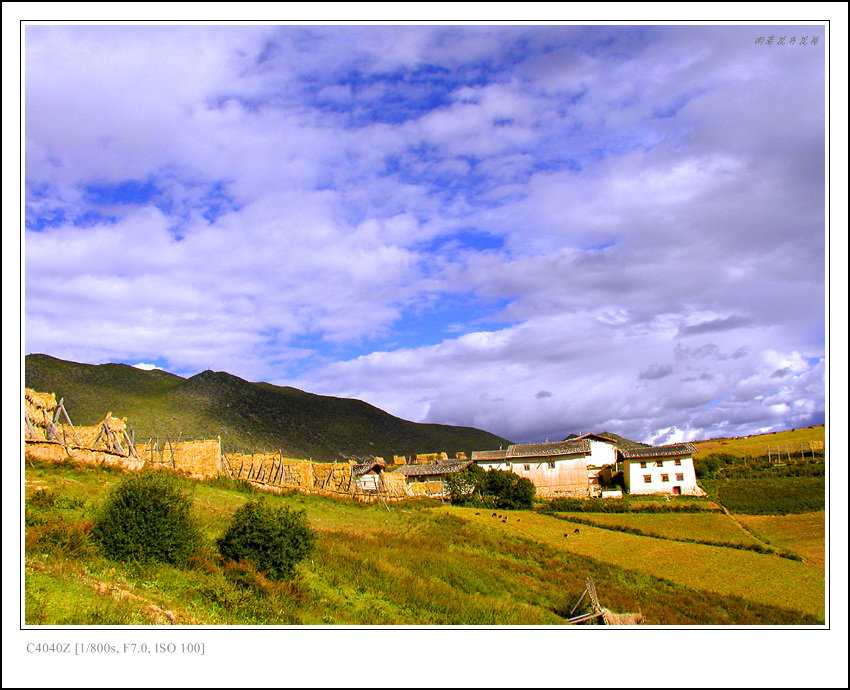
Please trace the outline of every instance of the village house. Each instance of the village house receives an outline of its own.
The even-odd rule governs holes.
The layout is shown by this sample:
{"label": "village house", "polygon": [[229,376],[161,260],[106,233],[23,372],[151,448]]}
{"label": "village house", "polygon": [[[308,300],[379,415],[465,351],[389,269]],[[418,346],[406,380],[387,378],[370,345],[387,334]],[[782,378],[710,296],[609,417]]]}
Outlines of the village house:
{"label": "village house", "polygon": [[588,434],[564,441],[532,444],[514,444],[504,450],[472,452],[471,459],[487,470],[511,471],[532,481],[536,488],[538,496],[544,497],[600,495],[599,474],[604,466],[613,466],[617,461],[617,443],[612,439],[596,434]]}
{"label": "village house", "polygon": [[357,489],[364,492],[376,492],[380,490],[381,486],[381,474],[386,468],[386,464],[381,458],[375,458],[367,462],[353,465],[351,472]]}
{"label": "village house", "polygon": [[445,482],[446,476],[459,472],[472,464],[472,460],[461,459],[459,460],[438,462],[427,464],[416,464],[404,465],[393,471],[393,475],[401,475],[405,477],[407,489],[411,495],[426,495],[434,497],[445,497],[447,493]]}
{"label": "village house", "polygon": [[636,494],[651,494],[660,493],[676,495],[703,495],[704,493],[697,483],[693,459],[696,448],[692,443],[680,443],[651,447],[632,448],[620,450],[619,468],[623,471],[626,486],[629,493]]}
{"label": "village house", "polygon": [[506,449],[472,452],[471,460],[487,470],[511,471],[532,481],[539,497],[552,498],[561,496],[590,497],[618,494],[603,491],[599,475],[623,471],[627,490],[631,493],[660,493],[697,495],[703,492],[697,487],[692,455],[696,450],[692,444],[676,444],[655,447],[621,448],[616,440],[597,434],[586,434],[579,437],[557,442],[511,445]]}

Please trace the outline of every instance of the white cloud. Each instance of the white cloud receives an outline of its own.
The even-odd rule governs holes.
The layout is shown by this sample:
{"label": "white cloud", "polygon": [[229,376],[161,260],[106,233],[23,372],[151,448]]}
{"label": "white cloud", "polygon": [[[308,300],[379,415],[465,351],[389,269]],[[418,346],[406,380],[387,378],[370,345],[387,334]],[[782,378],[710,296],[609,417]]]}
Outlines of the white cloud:
{"label": "white cloud", "polygon": [[[27,349],[84,361],[162,362],[181,373],[220,368],[248,378],[292,382],[317,391],[364,398],[406,418],[480,426],[518,440],[604,428],[644,439],[681,438],[802,423],[823,413],[823,338],[823,50],[764,50],[752,44],[752,27],[132,27],[34,26],[27,29],[26,139],[28,203],[35,217],[63,216],[26,236]],[[89,186],[148,180],[156,193],[142,204],[92,204]],[[482,249],[453,238],[433,250],[429,242],[462,231],[503,239]],[[469,314],[447,308],[458,295],[475,307]],[[92,209],[112,218],[84,219]]]}

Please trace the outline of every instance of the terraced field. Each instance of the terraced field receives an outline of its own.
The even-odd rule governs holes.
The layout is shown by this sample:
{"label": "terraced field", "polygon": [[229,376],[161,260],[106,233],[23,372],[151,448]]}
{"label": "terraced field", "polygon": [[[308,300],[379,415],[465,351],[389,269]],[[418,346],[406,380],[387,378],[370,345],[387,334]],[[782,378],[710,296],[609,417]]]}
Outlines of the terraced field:
{"label": "terraced field", "polygon": [[786,549],[798,554],[813,564],[825,566],[825,511],[778,516],[754,516],[741,515],[736,518],[769,544]]}
{"label": "terraced field", "polygon": [[561,551],[587,556],[600,561],[681,584],[703,591],[736,596],[755,602],[798,610],[822,618],[825,610],[824,570],[819,566],[744,550],[663,540],[623,533],[566,521],[550,516],[525,512],[515,516],[511,514],[505,524],[489,512],[463,508],[449,508],[451,513],[508,535],[518,535],[554,546]]}
{"label": "terraced field", "polygon": [[[732,519],[723,513],[665,514],[594,514],[582,513],[575,515],[583,520],[589,520],[601,526],[623,527],[637,529],[645,533],[669,539],[691,539],[703,541],[724,542],[746,545],[757,545],[763,543],[738,525]],[[560,516],[569,518],[571,513],[559,513]]]}

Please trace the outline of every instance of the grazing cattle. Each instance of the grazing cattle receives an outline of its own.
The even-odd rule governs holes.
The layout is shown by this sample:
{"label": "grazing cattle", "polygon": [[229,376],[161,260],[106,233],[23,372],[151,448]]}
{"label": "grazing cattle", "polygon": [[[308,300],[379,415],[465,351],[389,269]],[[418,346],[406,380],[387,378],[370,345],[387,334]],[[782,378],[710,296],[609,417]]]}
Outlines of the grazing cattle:
{"label": "grazing cattle", "polygon": [[577,529],[574,529],[574,534],[576,534],[580,533],[580,529],[579,528],[575,528]]}
{"label": "grazing cattle", "polygon": [[494,513],[493,512],[492,517],[497,517],[497,515],[498,514]]}
{"label": "grazing cattle", "polygon": [[481,514],[478,512],[475,513],[476,517],[477,516]]}
{"label": "grazing cattle", "polygon": [[565,538],[569,538],[569,534],[568,533],[564,533],[564,535],[563,535]]}

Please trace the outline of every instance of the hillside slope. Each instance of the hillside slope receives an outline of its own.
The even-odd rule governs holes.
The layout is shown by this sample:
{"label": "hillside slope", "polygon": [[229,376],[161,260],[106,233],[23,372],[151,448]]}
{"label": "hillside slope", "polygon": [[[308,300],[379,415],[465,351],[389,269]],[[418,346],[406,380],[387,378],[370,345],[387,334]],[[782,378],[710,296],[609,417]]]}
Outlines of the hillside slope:
{"label": "hillside slope", "polygon": [[61,396],[75,424],[90,425],[102,419],[107,411],[127,419],[128,426],[135,431],[137,443],[155,436],[183,439],[220,436],[227,449],[264,450],[281,450],[284,455],[327,460],[347,456],[407,454],[444,451],[450,453],[498,447],[511,442],[485,431],[468,427],[416,423],[400,419],[362,401],[313,394],[294,388],[249,382],[225,372],[208,371],[186,378],[158,370],[147,371],[121,364],[92,365],[69,362],[41,354],[26,356],[25,386]]}
{"label": "hillside slope", "polygon": [[823,450],[825,438],[825,425],[819,425],[784,431],[730,438],[717,438],[709,440],[693,442],[697,449],[696,458],[703,457],[712,453],[722,453],[742,457],[767,455],[769,447],[774,454],[780,452],[795,455],[802,451],[806,454],[811,453],[813,442],[815,450]]}

